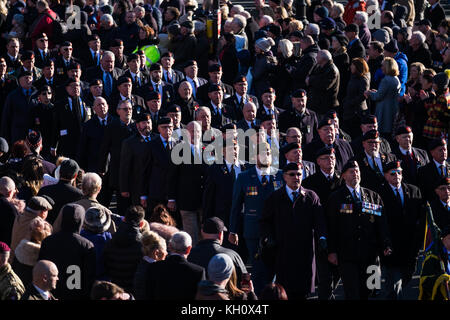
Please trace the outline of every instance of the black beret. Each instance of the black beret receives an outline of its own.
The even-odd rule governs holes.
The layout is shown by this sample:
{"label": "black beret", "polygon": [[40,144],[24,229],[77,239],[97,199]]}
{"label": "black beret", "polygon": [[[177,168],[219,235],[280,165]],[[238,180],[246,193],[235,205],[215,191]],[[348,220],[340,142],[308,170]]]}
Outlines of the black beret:
{"label": "black beret", "polygon": [[46,59],[43,63],[43,68],[48,67],[50,67],[54,65],[54,61],[50,59]]}
{"label": "black beret", "polygon": [[157,123],[158,127],[160,125],[168,124],[172,124],[172,118],[168,117],[163,117],[159,119]]}
{"label": "black beret", "polygon": [[290,143],[289,143],[281,149],[282,153],[286,154],[287,153],[292,150],[297,149],[301,149],[301,144],[299,143],[292,142]]}
{"label": "black beret", "polygon": [[140,59],[139,55],[135,54],[130,54],[127,58],[127,62],[128,62],[135,60],[140,60]]}
{"label": "black beret", "polygon": [[235,77],[233,81],[233,84],[244,82],[247,82],[247,80],[245,76],[246,75],[239,75]]}
{"label": "black beret", "polygon": [[210,84],[208,88],[208,93],[218,91],[222,89],[220,86],[221,85],[214,84]]}
{"label": "black beret", "polygon": [[348,32],[352,32],[359,33],[359,29],[358,25],[352,23],[352,24],[347,25],[344,29],[344,31]]}
{"label": "black beret", "polygon": [[428,147],[430,151],[431,151],[438,147],[445,146],[447,144],[445,139],[433,139],[435,140],[431,140],[428,144]]}
{"label": "black beret", "polygon": [[221,65],[216,63],[217,64],[213,64],[208,67],[208,72],[220,72],[222,70],[222,66]]}
{"label": "black beret", "polygon": [[81,69],[81,65],[79,63],[75,62],[71,62],[67,68],[67,70],[80,69]]}
{"label": "black beret", "polygon": [[262,123],[266,121],[270,121],[275,120],[275,115],[273,114],[263,114],[260,118],[261,123]]}
{"label": "black beret", "polygon": [[33,76],[32,72],[28,71],[26,71],[22,69],[19,73],[17,77],[18,79],[24,76]]}
{"label": "black beret", "polygon": [[171,105],[167,108],[167,113],[168,113],[177,112],[175,113],[181,112],[181,107],[179,105],[173,104]]}
{"label": "black beret", "polygon": [[326,113],[325,117],[332,119],[334,119],[338,118],[337,116],[337,112],[334,110],[330,110]]}
{"label": "black beret", "polygon": [[160,70],[162,69],[162,65],[158,63],[155,63],[151,64],[150,68],[150,72]]}
{"label": "black beret", "polygon": [[267,87],[263,92],[262,94],[268,93],[275,94],[275,92],[274,88],[271,87]]}
{"label": "black beret", "polygon": [[161,96],[159,92],[155,91],[152,91],[148,92],[145,96],[145,101],[158,100],[162,99],[161,98]]}
{"label": "black beret", "polygon": [[435,189],[443,185],[448,185],[446,186],[450,185],[450,177],[443,177],[439,179],[438,178],[438,182],[437,180],[434,186]]}
{"label": "black beret", "polygon": [[396,160],[388,163],[383,166],[383,172],[385,173],[391,170],[402,170],[401,166],[401,162],[397,160]]}
{"label": "black beret", "polygon": [[35,57],[35,55],[33,51],[28,50],[26,51],[21,54],[21,58],[19,58],[23,61],[30,60]]}
{"label": "black beret", "polygon": [[379,132],[376,130],[368,130],[363,136],[362,141],[365,141],[371,139],[378,139],[380,136]]}
{"label": "black beret", "polygon": [[37,37],[35,38],[38,40],[42,38],[47,38],[48,41],[48,37],[46,33],[39,33]]}
{"label": "black beret", "polygon": [[197,62],[194,60],[188,60],[183,66],[183,68],[185,68],[195,65],[197,65]]}
{"label": "black beret", "polygon": [[161,55],[161,59],[167,57],[174,57],[173,53],[169,51],[165,52],[165,53]]}
{"label": "black beret", "polygon": [[333,125],[333,120],[329,118],[325,117],[319,122],[317,130],[318,129],[319,129],[325,126],[328,126]]}
{"label": "black beret", "polygon": [[95,86],[104,84],[101,82],[103,81],[99,79],[95,79],[91,81],[89,85],[90,86]]}
{"label": "black beret", "polygon": [[88,42],[95,40],[99,40],[100,39],[98,35],[96,34],[92,34],[88,36]]}
{"label": "black beret", "polygon": [[361,124],[377,124],[377,117],[374,115],[368,115],[366,116],[361,120]]}
{"label": "black beret", "polygon": [[117,86],[118,86],[125,83],[132,83],[131,78],[127,76],[120,76],[117,81]]}
{"label": "black beret", "polygon": [[189,29],[193,29],[194,27],[194,25],[192,21],[188,20],[186,21],[185,21],[179,26],[184,27],[185,27]]}
{"label": "black beret", "polygon": [[136,123],[143,121],[146,121],[151,120],[151,115],[149,113],[145,112],[137,114],[136,118],[135,119]]}
{"label": "black beret", "polygon": [[110,47],[118,47],[123,45],[123,41],[120,39],[115,39],[111,41]]}
{"label": "black beret", "polygon": [[358,162],[352,159],[348,161],[347,162],[344,166],[342,170],[342,173],[344,173],[349,169],[355,168],[359,167]]}
{"label": "black beret", "polygon": [[65,83],[65,85],[66,87],[73,83],[79,83],[79,81],[78,81],[73,78],[68,78],[68,79]]}
{"label": "black beret", "polygon": [[316,152],[315,157],[317,158],[323,155],[328,155],[335,154],[335,150],[334,148],[324,147],[322,148],[321,148]]}
{"label": "black beret", "polygon": [[292,163],[288,163],[283,169],[284,174],[285,173],[292,170],[299,171],[303,170],[302,169],[302,165],[300,163],[296,163],[290,162]]}
{"label": "black beret", "polygon": [[60,47],[64,47],[69,46],[67,47],[72,47],[72,43],[69,41],[64,41],[60,46]]}
{"label": "black beret", "polygon": [[232,123],[228,123],[224,125],[220,127],[220,129],[222,133],[226,133],[227,130],[237,129],[236,124]]}
{"label": "black beret", "polygon": [[402,126],[398,128],[397,129],[395,133],[396,137],[398,135],[411,133],[412,131],[411,127],[407,126]]}
{"label": "black beret", "polygon": [[306,92],[304,89],[299,89],[295,90],[292,94],[292,97],[296,98],[300,98],[305,97],[307,93]]}

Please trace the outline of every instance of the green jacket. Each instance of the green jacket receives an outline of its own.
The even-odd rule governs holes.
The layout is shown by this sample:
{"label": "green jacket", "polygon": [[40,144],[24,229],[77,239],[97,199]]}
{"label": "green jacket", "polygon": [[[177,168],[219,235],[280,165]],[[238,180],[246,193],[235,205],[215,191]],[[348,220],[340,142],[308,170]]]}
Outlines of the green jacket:
{"label": "green jacket", "polygon": [[19,300],[25,291],[24,285],[21,280],[14,272],[11,267],[9,263],[0,268],[0,300]]}

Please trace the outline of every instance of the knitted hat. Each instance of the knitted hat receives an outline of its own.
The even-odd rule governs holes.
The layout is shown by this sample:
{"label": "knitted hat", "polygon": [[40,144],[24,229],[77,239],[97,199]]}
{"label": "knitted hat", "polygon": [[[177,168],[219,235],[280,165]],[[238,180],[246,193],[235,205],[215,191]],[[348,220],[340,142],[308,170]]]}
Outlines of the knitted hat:
{"label": "knitted hat", "polygon": [[264,52],[268,52],[271,48],[271,47],[275,45],[275,42],[270,38],[265,38],[265,37],[258,39],[254,44]]}
{"label": "knitted hat", "polygon": [[397,53],[399,51],[397,43],[398,42],[394,39],[391,40],[391,41],[384,46],[384,50],[393,53]]}
{"label": "knitted hat", "polygon": [[218,282],[222,281],[231,277],[234,267],[232,259],[226,254],[221,253],[212,257],[208,264],[207,272],[209,280],[214,282]]}
{"label": "knitted hat", "polygon": [[94,207],[90,207],[85,213],[85,218],[83,228],[94,233],[102,233],[108,230],[110,226],[111,222],[111,216],[107,212],[105,207],[96,206]]}
{"label": "knitted hat", "polygon": [[381,42],[382,43],[386,45],[390,41],[390,37],[388,31],[384,29],[377,29],[372,35],[372,40]]}
{"label": "knitted hat", "polygon": [[329,12],[327,8],[323,6],[316,8],[313,12],[322,18],[327,18],[329,14]]}

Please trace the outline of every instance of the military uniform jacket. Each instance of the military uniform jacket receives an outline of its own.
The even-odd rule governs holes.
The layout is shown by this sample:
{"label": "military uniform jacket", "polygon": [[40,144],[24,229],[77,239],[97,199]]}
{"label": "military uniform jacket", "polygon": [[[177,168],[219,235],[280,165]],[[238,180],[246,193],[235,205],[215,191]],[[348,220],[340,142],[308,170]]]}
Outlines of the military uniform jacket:
{"label": "military uniform jacket", "polygon": [[[380,170],[384,169],[379,169],[378,165],[374,164],[375,169],[372,168],[366,155],[364,151],[357,156],[356,155],[356,160],[359,164],[361,176],[361,185],[369,189],[374,191],[379,192],[381,185],[385,182],[384,173]],[[392,161],[395,161],[396,159],[395,155],[382,153],[380,151],[379,155],[381,159],[382,165],[383,166]]]}
{"label": "military uniform jacket", "polygon": [[443,236],[449,232],[450,232],[450,210],[444,206],[440,200],[433,200],[430,204],[432,210],[434,221],[441,231]]}
{"label": "military uniform jacket", "polygon": [[12,269],[10,264],[8,263],[0,268],[0,301],[7,300],[19,300],[25,291],[24,286],[20,278],[16,275]]}
{"label": "military uniform jacket", "polygon": [[286,133],[287,129],[291,127],[295,127],[299,128],[302,134],[302,145],[305,145],[313,141],[314,138],[317,137],[317,127],[318,123],[317,116],[315,112],[311,110],[306,108],[303,115],[299,114],[296,110],[288,110],[280,114],[278,121],[279,121],[279,128],[280,132]]}
{"label": "military uniform jacket", "polygon": [[[120,192],[129,192],[133,204],[138,205],[140,202],[140,194],[141,196],[140,187],[138,181],[140,181],[145,161],[148,157],[150,150],[150,141],[146,142],[139,132],[124,140],[122,144],[120,159],[119,188]],[[151,139],[156,138],[152,134]]]}
{"label": "military uniform jacket", "polygon": [[[333,145],[334,150],[335,149],[336,159],[336,163],[335,170],[341,171],[346,162],[354,156],[353,151],[349,143],[341,139],[336,139]],[[315,154],[317,150],[326,146],[319,137],[305,147],[304,152],[304,159],[310,161],[315,162]]]}
{"label": "military uniform jacket", "polygon": [[421,149],[412,147],[412,151],[413,157],[409,158],[400,151],[399,147],[397,147],[392,151],[398,159],[401,160],[401,166],[403,170],[403,180],[406,182],[418,186],[418,176],[417,178],[419,168],[424,166],[429,163],[428,155],[426,151]]}
{"label": "military uniform jacket", "polygon": [[[256,118],[260,119],[266,115],[267,115],[267,113],[263,105],[262,105],[257,109],[257,113]],[[276,107],[274,107],[273,113],[276,121],[278,124],[279,116],[282,112],[282,110]]]}
{"label": "military uniform jacket", "polygon": [[308,293],[311,287],[313,248],[313,230],[320,237],[327,237],[326,222],[322,206],[319,198],[315,192],[301,187],[299,195],[295,202],[290,199],[285,186],[270,194],[265,201],[260,222],[260,236],[263,238],[270,236],[274,239],[276,255],[275,262],[275,272],[277,276],[277,282],[283,285],[288,292],[295,292]]}
{"label": "military uniform jacket", "polygon": [[425,215],[421,193],[418,187],[408,184],[402,183],[401,188],[403,192],[403,205],[400,205],[392,189],[386,181],[381,188],[380,195],[385,206],[384,211],[387,221],[389,233],[391,237],[393,253],[387,257],[382,256],[382,263],[389,266],[406,267],[414,267],[415,259],[423,241],[425,223]]}
{"label": "military uniform jacket", "polygon": [[[229,231],[236,234],[241,228],[241,224],[243,224],[243,237],[250,239],[259,239],[259,219],[261,219],[264,202],[273,191],[280,189],[283,185],[282,171],[271,168],[271,172],[272,174],[269,182],[264,187],[260,181],[255,167],[252,168],[240,174],[233,187],[232,207],[230,217],[230,224]],[[242,205],[244,205],[244,209],[242,214]]]}
{"label": "military uniform jacket", "polygon": [[361,263],[365,264],[367,263],[372,264],[376,258],[390,243],[382,198],[376,193],[368,189],[361,187],[361,205],[357,204],[346,185],[332,193],[328,201],[327,209],[328,229],[328,243],[329,253],[337,253],[339,262]]}
{"label": "military uniform jacket", "polygon": [[[441,176],[435,163],[432,158],[429,163],[424,166],[419,168],[418,173],[418,185],[421,190],[425,200],[430,201],[437,199],[434,189],[435,183],[439,180]],[[448,177],[450,173],[450,163],[446,161],[445,165],[446,175]]]}
{"label": "military uniform jacket", "polygon": [[305,188],[313,190],[318,195],[323,206],[326,207],[327,203],[328,203],[328,199],[332,192],[333,192],[342,186],[342,181],[338,172],[334,172],[331,181],[327,179],[320,169],[317,172],[303,180],[302,184]]}

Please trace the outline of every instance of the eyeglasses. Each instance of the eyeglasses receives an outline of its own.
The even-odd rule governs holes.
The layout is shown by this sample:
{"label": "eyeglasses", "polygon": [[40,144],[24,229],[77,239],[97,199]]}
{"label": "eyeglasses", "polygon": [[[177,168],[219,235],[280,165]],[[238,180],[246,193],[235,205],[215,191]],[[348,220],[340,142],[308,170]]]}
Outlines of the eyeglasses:
{"label": "eyeglasses", "polygon": [[394,170],[390,172],[390,174],[391,176],[400,175],[402,174],[402,170]]}
{"label": "eyeglasses", "polygon": [[296,172],[298,173],[287,173],[288,176],[293,177],[298,177],[302,176],[302,173],[300,172]]}
{"label": "eyeglasses", "polygon": [[119,110],[123,110],[130,111],[133,109],[131,108],[118,108]]}

